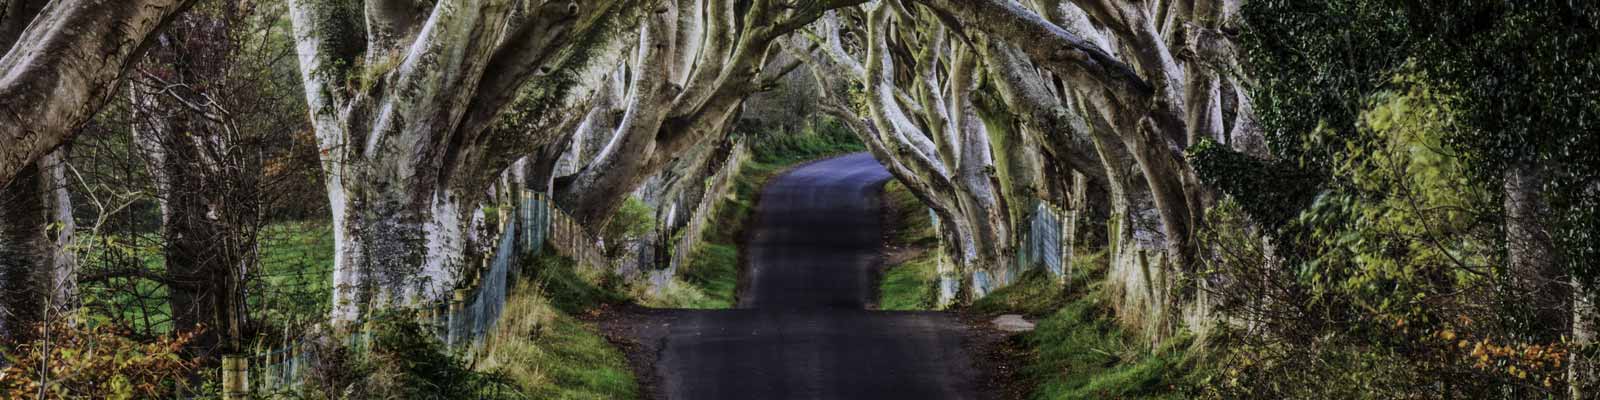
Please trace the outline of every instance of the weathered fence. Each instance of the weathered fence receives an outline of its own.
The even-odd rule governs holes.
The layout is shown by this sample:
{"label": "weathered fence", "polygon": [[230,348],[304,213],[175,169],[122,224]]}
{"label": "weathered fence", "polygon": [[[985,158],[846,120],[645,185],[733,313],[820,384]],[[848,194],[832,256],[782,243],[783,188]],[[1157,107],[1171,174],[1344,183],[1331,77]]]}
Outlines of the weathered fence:
{"label": "weathered fence", "polygon": [[[1060,282],[1071,274],[1071,263],[1076,235],[1077,214],[1044,201],[1035,199],[1028,214],[1018,227],[1014,258],[1006,265],[995,271],[970,271],[970,291],[974,298],[980,298],[995,290],[1014,283],[1026,272],[1040,267]],[[949,306],[957,296],[961,277],[955,265],[948,261],[944,249],[944,237],[940,235],[938,267],[939,281],[939,307]],[[930,208],[931,221],[936,230],[940,228],[938,215]]]}
{"label": "weathered fence", "polygon": [[658,291],[665,287],[672,277],[676,276],[678,270],[687,265],[693,254],[700,246],[705,228],[717,211],[717,206],[730,189],[748,155],[748,151],[744,139],[739,139],[731,148],[718,170],[704,181],[702,194],[684,226],[677,231],[677,237],[670,249],[670,256],[666,267],[650,273],[650,280],[654,290]]}

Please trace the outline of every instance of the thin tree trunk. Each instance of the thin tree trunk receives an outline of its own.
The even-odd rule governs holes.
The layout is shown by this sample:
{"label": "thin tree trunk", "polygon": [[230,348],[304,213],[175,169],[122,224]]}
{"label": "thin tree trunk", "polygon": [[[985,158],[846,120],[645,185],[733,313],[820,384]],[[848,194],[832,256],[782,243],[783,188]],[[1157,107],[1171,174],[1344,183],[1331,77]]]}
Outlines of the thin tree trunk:
{"label": "thin tree trunk", "polygon": [[1557,339],[1568,326],[1570,296],[1566,273],[1557,261],[1553,240],[1549,232],[1542,195],[1543,176],[1537,165],[1530,163],[1517,163],[1506,170],[1503,184],[1507,258],[1514,288],[1519,299],[1526,299],[1517,303],[1531,307],[1533,318],[1532,333],[1548,339]]}

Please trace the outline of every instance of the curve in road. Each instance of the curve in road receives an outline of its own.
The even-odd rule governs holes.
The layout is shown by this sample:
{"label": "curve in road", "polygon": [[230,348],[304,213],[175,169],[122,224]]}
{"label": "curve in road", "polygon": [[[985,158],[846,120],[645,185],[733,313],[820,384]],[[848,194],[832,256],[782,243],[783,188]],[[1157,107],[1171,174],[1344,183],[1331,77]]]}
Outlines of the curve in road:
{"label": "curve in road", "polygon": [[654,367],[660,394],[670,399],[695,400],[740,399],[976,399],[976,372],[961,346],[966,326],[951,314],[936,312],[883,312],[866,310],[876,286],[872,279],[881,246],[880,191],[889,174],[867,154],[859,153],[811,163],[774,178],[764,190],[748,249],[747,286],[737,310],[692,311],[682,310],[667,311],[644,340],[658,340],[660,353]]}

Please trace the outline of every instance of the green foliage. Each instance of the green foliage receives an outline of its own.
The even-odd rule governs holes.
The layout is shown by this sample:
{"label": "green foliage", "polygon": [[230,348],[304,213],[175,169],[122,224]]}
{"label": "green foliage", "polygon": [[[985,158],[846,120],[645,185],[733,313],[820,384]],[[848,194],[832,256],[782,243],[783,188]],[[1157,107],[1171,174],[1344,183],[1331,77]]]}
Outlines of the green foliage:
{"label": "green foliage", "polygon": [[770,132],[753,134],[754,142],[752,146],[755,160],[764,163],[783,165],[788,165],[821,157],[865,150],[864,146],[849,128],[830,117],[823,117],[813,121],[799,133]]}
{"label": "green foliage", "polygon": [[1375,0],[1333,0],[1325,1],[1263,0],[1246,2],[1241,10],[1243,28],[1240,39],[1243,63],[1259,86],[1252,91],[1257,117],[1267,137],[1270,149],[1280,158],[1300,163],[1307,169],[1320,170],[1337,155],[1338,148],[1320,147],[1308,142],[1305,135],[1322,129],[1342,134],[1355,130],[1367,96],[1383,88],[1400,69],[1408,56],[1404,50],[1410,43],[1409,37],[1403,33],[1408,22],[1402,11]]}
{"label": "green foliage", "polygon": [[[1203,183],[1222,192],[1232,194],[1250,214],[1263,224],[1270,227],[1280,227],[1296,216],[1316,195],[1323,180],[1320,176],[1306,172],[1293,163],[1281,160],[1263,160],[1235,151],[1208,138],[1187,149],[1187,157],[1198,173]],[[1256,190],[1260,188],[1280,188],[1280,190]]]}
{"label": "green foliage", "polygon": [[[1600,273],[1592,261],[1600,252],[1592,233],[1600,230],[1600,170],[1600,135],[1593,134],[1600,110],[1600,4],[1556,1],[1500,2],[1338,0],[1324,2],[1258,1],[1243,8],[1245,65],[1262,86],[1253,93],[1264,129],[1276,135],[1274,152],[1331,182],[1326,191],[1285,225],[1271,223],[1280,214],[1261,206],[1306,189],[1285,185],[1218,185],[1250,216],[1222,215],[1210,222],[1210,237],[1222,258],[1210,268],[1224,276],[1249,276],[1264,283],[1240,282],[1221,292],[1225,313],[1270,327],[1262,332],[1235,337],[1234,358],[1247,366],[1237,379],[1245,390],[1228,397],[1483,397],[1495,392],[1522,399],[1559,393],[1565,376],[1544,359],[1568,352],[1560,337],[1572,330],[1565,323],[1531,319],[1534,310],[1571,311],[1561,290],[1528,290],[1508,268],[1503,182],[1511,167],[1537,171],[1544,181],[1535,191],[1547,210],[1536,224],[1550,229],[1564,272],[1539,271],[1539,279],[1593,281]],[[1258,228],[1267,229],[1282,263],[1242,240]]]}
{"label": "green foliage", "polygon": [[194,332],[160,337],[148,342],[134,339],[126,332],[108,325],[71,324],[63,319],[37,326],[39,340],[16,345],[6,344],[3,352],[5,368],[0,368],[0,397],[20,399],[26,398],[63,399],[91,398],[96,399],[130,399],[174,398],[181,395],[198,363],[180,356],[184,347],[195,336]]}
{"label": "green foliage", "polygon": [[[1232,317],[1261,323],[1262,329],[1223,338],[1228,376],[1214,387],[1222,398],[1373,398],[1466,396],[1505,390],[1539,392],[1561,382],[1560,371],[1540,358],[1565,352],[1559,344],[1534,340],[1514,329],[1522,315],[1496,303],[1505,295],[1496,291],[1497,221],[1481,210],[1497,206],[1492,192],[1471,184],[1464,171],[1466,160],[1450,152],[1441,143],[1454,118],[1430,87],[1413,81],[1404,92],[1386,92],[1373,97],[1360,130],[1349,136],[1311,138],[1359,155],[1329,161],[1330,180],[1341,183],[1317,198],[1310,207],[1276,231],[1275,243],[1283,261],[1270,260],[1256,230],[1275,228],[1251,224],[1257,215],[1233,195],[1208,212],[1202,247],[1215,250],[1206,271],[1219,277],[1251,276],[1215,293],[1219,312]],[[1477,358],[1487,349],[1516,349],[1518,354],[1537,355],[1532,361],[1508,358]],[[1441,387],[1433,382],[1461,382]]]}
{"label": "green foliage", "polygon": [[1600,18],[1600,3],[1548,0],[1517,2],[1471,2],[1427,0],[1409,5],[1417,44],[1412,61],[1419,72],[1434,84],[1462,123],[1449,130],[1442,143],[1466,160],[1465,171],[1476,184],[1492,187],[1500,182],[1508,165],[1526,165],[1540,169],[1545,179],[1540,191],[1554,213],[1546,218],[1563,261],[1575,277],[1591,285],[1600,283],[1600,267],[1591,261],[1600,255],[1594,232],[1600,232],[1600,190],[1600,135],[1594,134],[1600,126]]}
{"label": "green foliage", "polygon": [[606,252],[614,257],[624,250],[624,245],[630,241],[646,236],[654,229],[655,225],[654,209],[637,198],[629,197],[624,202],[622,206],[607,222],[601,233],[607,245]]}

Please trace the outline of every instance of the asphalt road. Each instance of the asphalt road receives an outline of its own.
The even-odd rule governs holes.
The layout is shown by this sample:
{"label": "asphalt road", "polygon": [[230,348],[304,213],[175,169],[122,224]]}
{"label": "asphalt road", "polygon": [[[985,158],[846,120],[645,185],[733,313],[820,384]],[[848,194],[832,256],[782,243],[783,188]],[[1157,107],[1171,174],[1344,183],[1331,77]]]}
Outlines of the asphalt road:
{"label": "asphalt road", "polygon": [[854,154],[807,164],[772,180],[764,190],[750,241],[746,283],[739,309],[714,311],[663,310],[643,335],[657,351],[654,369],[658,395],[674,400],[759,399],[978,399],[975,369],[962,347],[965,325],[952,315],[936,312],[883,312],[866,310],[875,290],[873,278],[881,244],[880,195],[882,184],[891,176],[867,154]]}

